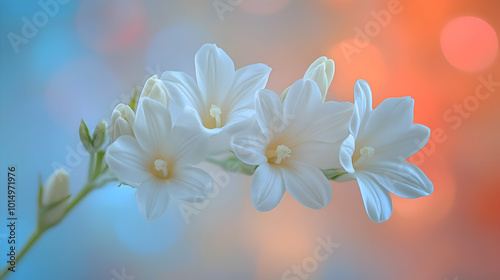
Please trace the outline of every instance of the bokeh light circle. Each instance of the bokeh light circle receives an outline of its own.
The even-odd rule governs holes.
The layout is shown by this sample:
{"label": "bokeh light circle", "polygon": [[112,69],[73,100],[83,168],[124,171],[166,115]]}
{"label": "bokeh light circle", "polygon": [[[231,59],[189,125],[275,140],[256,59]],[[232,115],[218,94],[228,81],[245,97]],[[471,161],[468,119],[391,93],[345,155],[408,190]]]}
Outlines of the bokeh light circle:
{"label": "bokeh light circle", "polygon": [[241,2],[241,7],[245,10],[250,13],[257,14],[271,14],[276,12],[284,8],[290,1],[291,0],[275,0],[271,1],[267,0],[258,0],[246,1],[246,0]]}
{"label": "bokeh light circle", "polygon": [[498,50],[498,39],[495,30],[486,22],[480,18],[469,16],[463,16],[450,21],[444,28],[441,33],[440,39],[442,52],[449,63],[458,69],[468,72],[474,72],[483,69],[491,64],[496,57]]}

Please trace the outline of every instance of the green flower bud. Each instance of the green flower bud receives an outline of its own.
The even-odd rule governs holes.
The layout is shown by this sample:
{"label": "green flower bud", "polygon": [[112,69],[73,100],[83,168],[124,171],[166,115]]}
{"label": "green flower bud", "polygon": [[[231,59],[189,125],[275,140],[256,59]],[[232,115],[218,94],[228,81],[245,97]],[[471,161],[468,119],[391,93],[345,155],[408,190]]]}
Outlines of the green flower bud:
{"label": "green flower bud", "polygon": [[92,147],[94,151],[98,151],[106,141],[107,137],[107,125],[105,121],[101,120],[96,127],[93,134],[92,141]]}
{"label": "green flower bud", "polygon": [[90,133],[87,126],[83,120],[82,119],[80,125],[79,129],[79,133],[80,139],[83,145],[88,152],[91,152],[92,150],[92,139],[90,135]]}

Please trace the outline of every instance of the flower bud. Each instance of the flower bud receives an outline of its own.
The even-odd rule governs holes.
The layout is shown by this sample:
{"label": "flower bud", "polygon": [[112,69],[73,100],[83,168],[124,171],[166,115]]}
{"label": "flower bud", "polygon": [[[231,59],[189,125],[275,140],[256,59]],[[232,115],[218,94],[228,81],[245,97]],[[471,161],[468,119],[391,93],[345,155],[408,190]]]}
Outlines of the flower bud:
{"label": "flower bud", "polygon": [[312,63],[307,70],[304,76],[304,79],[309,79],[314,80],[317,84],[321,92],[322,96],[322,102],[324,102],[329,88],[334,76],[335,69],[335,65],[332,59],[327,59],[324,55]]}
{"label": "flower bud", "polygon": [[[308,79],[315,81],[319,88],[322,95],[322,102],[324,102],[326,98],[327,93],[334,76],[335,69],[335,65],[333,60],[327,58],[324,56],[319,58],[310,65],[305,74],[303,78]],[[283,103],[290,88],[290,87],[284,89],[279,97]]]}
{"label": "flower bud", "polygon": [[42,209],[40,212],[40,227],[46,228],[58,223],[63,216],[68,204],[68,198],[70,194],[70,188],[69,175],[64,169],[58,169],[49,177],[43,189],[41,204]]}
{"label": "flower bud", "polygon": [[94,150],[95,151],[99,150],[100,147],[105,143],[107,135],[107,125],[105,121],[101,120],[96,127],[93,133],[92,142],[92,146]]}
{"label": "flower bud", "polygon": [[90,135],[90,133],[87,126],[83,120],[82,119],[80,125],[79,129],[79,133],[80,139],[83,145],[88,152],[90,152],[92,149],[92,139]]}
{"label": "flower bud", "polygon": [[141,99],[147,97],[151,98],[163,104],[164,106],[168,108],[168,98],[167,91],[161,80],[157,78],[157,75],[154,75],[147,80],[145,84],[140,97]]}
{"label": "flower bud", "polygon": [[112,114],[111,119],[111,141],[113,142],[119,137],[123,135],[127,135],[134,136],[133,126],[135,119],[135,114],[133,110],[127,105],[123,104],[118,104],[115,108]]}

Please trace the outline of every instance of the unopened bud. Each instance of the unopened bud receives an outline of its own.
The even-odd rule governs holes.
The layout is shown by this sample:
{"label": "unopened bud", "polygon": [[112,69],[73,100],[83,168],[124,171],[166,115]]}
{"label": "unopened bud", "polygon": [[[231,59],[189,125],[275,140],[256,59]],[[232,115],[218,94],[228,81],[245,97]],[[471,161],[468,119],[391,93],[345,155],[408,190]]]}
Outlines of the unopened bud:
{"label": "unopened bud", "polygon": [[127,135],[134,136],[133,126],[135,119],[135,114],[133,110],[127,105],[123,104],[118,104],[115,108],[112,114],[111,119],[111,128],[110,126],[111,134],[111,141],[115,141],[119,137],[123,135]]}
{"label": "unopened bud", "polygon": [[328,59],[327,57],[323,56],[312,63],[307,70],[304,76],[304,79],[309,79],[314,80],[317,84],[321,92],[322,96],[322,102],[324,102],[329,88],[334,76],[335,69],[335,65],[332,59]]}
{"label": "unopened bud", "polygon": [[92,146],[94,151],[96,151],[100,149],[105,142],[107,137],[107,125],[105,121],[101,120],[96,127],[93,133],[92,142]]}
{"label": "unopened bud", "polygon": [[79,133],[80,139],[83,145],[88,152],[91,152],[92,150],[92,140],[87,126],[83,120],[82,119],[80,125],[79,129]]}
{"label": "unopened bud", "polygon": [[68,205],[68,201],[67,199],[70,194],[70,178],[68,173],[62,169],[58,169],[49,177],[44,187],[41,201],[40,222],[40,227],[47,228],[59,222],[63,216]]}
{"label": "unopened bud", "polygon": [[142,91],[140,98],[144,98],[148,97],[153,99],[161,103],[167,108],[168,108],[168,96],[167,91],[163,83],[160,79],[158,79],[157,75],[154,75],[147,80]]}

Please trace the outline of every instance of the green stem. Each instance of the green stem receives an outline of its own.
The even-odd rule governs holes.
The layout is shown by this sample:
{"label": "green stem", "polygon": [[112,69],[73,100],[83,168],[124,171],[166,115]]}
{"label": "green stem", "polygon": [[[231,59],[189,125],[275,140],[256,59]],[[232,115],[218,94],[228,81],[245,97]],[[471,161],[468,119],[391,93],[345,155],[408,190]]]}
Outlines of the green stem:
{"label": "green stem", "polygon": [[92,184],[86,184],[74,198],[70,203],[66,209],[62,218],[63,218],[87,195],[93,188]]}
{"label": "green stem", "polygon": [[[41,229],[37,226],[35,231],[30,238],[27,243],[22,249],[16,259],[16,265],[22,258],[42,235],[49,228],[54,226],[63,220],[91,191],[95,189],[103,186],[107,183],[116,179],[112,174],[107,174],[107,171],[100,172],[99,170],[95,170],[95,154],[91,154],[89,165],[89,180],[79,192],[72,200],[67,207],[59,222],[45,229]],[[2,270],[0,275],[0,279],[2,279],[7,275],[8,271],[8,266]],[[101,175],[103,180],[97,180]],[[102,176],[104,175],[110,175],[108,176]]]}
{"label": "green stem", "polygon": [[87,181],[89,182],[93,180],[94,175],[95,171],[95,162],[96,154],[93,152],[91,152],[90,155],[89,166],[88,173],[88,177]]}
{"label": "green stem", "polygon": [[[36,230],[30,237],[27,244],[26,244],[17,256],[16,259],[16,263],[18,263],[23,257],[26,253],[41,236],[42,235],[44,231],[42,230]],[[7,267],[3,269],[0,275],[0,279],[3,279],[7,274],[9,272],[8,267]]]}

